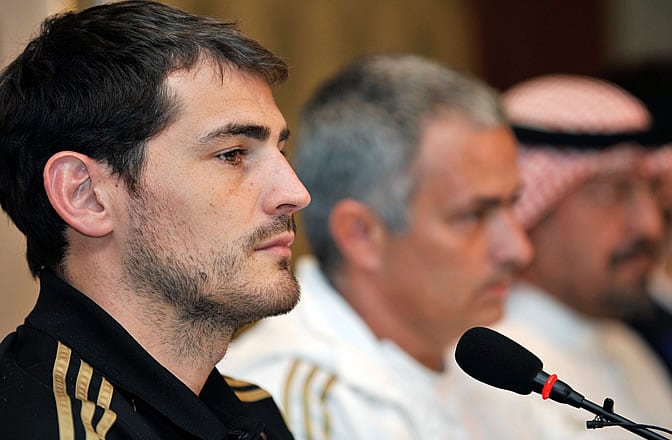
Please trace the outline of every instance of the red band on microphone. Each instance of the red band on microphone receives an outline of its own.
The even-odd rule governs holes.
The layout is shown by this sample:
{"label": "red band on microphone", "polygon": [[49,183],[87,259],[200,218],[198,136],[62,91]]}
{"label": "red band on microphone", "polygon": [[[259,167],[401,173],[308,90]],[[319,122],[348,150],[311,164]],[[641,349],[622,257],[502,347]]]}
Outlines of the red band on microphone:
{"label": "red band on microphone", "polygon": [[551,374],[553,375],[549,375],[542,389],[541,395],[544,400],[548,399],[550,395],[552,389],[554,385],[557,380],[557,375],[555,374]]}

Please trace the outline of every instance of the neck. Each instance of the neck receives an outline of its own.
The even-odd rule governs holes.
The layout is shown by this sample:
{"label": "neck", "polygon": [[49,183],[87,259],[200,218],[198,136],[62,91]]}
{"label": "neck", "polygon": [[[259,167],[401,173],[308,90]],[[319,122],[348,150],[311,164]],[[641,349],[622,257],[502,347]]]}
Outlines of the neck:
{"label": "neck", "polygon": [[165,304],[158,304],[147,297],[131,291],[119,282],[109,282],[114,277],[100,277],[93,279],[86,274],[97,273],[91,270],[81,274],[73,273],[69,271],[65,277],[66,281],[93,300],[114,319],[156,360],[196,394],[200,393],[208,377],[217,363],[222,359],[234,332],[214,327],[206,322],[192,322],[180,317],[175,309]]}
{"label": "neck", "polygon": [[380,340],[386,339],[392,341],[419,363],[428,369],[439,372],[444,370],[444,357],[447,344],[443,340],[439,341],[427,336],[421,329],[415,326],[406,319],[404,312],[390,303],[385,294],[385,289],[365,277],[361,277],[356,274],[348,274],[342,273],[333,281],[336,289],[365,322],[374,335]]}
{"label": "neck", "polygon": [[234,331],[225,331],[219,328],[215,328],[207,323],[195,322],[189,322],[177,316],[175,310],[169,309],[165,306],[158,308],[154,304],[152,308],[139,306],[139,310],[144,310],[139,319],[135,315],[126,320],[122,317],[116,317],[147,351],[154,358],[179,379],[196,394],[200,393],[208,377],[215,366],[224,356]]}

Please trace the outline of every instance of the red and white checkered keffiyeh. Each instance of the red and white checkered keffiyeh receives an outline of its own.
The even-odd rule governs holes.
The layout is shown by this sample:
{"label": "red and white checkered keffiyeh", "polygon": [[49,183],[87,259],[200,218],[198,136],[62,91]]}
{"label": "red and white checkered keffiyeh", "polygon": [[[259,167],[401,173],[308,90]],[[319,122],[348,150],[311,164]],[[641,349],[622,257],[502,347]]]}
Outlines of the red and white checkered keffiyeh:
{"label": "red and white checkered keffiyeh", "polygon": [[[606,135],[630,132],[644,132],[650,128],[651,118],[643,103],[615,85],[593,78],[565,75],[549,75],[530,80],[512,88],[502,96],[503,102],[509,121],[515,126],[556,133],[588,135]],[[638,145],[630,142],[617,144],[600,150],[586,150],[578,146],[561,146],[527,145],[521,141],[520,164],[523,186],[521,197],[515,208],[516,215],[528,230],[550,212],[553,206],[577,186],[594,176],[640,166],[650,173],[662,173],[672,168],[672,147],[645,150]]]}

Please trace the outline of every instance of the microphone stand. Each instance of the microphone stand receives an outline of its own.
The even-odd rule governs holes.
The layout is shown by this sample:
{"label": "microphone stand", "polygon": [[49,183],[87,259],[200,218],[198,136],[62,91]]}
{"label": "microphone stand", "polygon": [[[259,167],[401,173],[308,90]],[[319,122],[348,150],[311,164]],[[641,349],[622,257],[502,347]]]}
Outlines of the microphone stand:
{"label": "microphone stand", "polygon": [[544,399],[550,398],[554,401],[571,405],[577,408],[582,408],[598,416],[594,423],[595,426],[591,426],[591,421],[587,422],[587,427],[593,428],[598,427],[599,421],[616,422],[623,428],[646,439],[653,440],[670,440],[669,438],[660,435],[644,427],[613,412],[613,399],[605,399],[604,408],[588,400],[581,394],[575,391],[567,384],[557,379],[556,375],[550,375],[543,371],[539,371],[532,381],[532,389],[541,394]]}
{"label": "microphone stand", "polygon": [[[580,403],[580,407],[589,411],[597,415],[599,420],[621,423],[613,426],[619,426],[645,439],[658,440],[670,440],[669,438],[660,435],[644,427],[638,426],[638,424],[619,415],[610,410],[613,406],[613,400],[609,399],[605,399],[604,408],[586,399],[582,399],[584,400]],[[591,420],[587,422],[587,427],[590,427]]]}

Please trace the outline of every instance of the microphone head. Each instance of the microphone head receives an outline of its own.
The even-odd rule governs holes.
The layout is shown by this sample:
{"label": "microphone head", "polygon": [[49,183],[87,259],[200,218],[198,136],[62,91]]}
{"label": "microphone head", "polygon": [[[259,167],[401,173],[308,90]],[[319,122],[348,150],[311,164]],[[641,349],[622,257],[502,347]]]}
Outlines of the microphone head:
{"label": "microphone head", "polygon": [[465,332],[458,342],[455,353],[455,357],[458,364],[465,372],[475,379],[492,386],[522,394],[530,394],[533,389],[534,380],[536,376],[543,368],[543,363],[539,358],[518,343],[503,335],[491,329],[483,327],[474,327]]}

